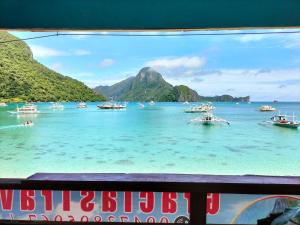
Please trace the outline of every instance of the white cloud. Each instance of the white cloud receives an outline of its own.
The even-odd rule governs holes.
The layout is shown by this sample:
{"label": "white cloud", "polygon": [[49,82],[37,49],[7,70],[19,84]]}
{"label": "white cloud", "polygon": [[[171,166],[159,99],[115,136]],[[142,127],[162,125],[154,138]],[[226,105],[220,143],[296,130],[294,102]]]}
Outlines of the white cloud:
{"label": "white cloud", "polygon": [[95,32],[87,32],[79,31],[76,31],[72,32],[67,32],[67,34],[71,34],[71,38],[75,40],[81,40],[85,39],[89,37],[89,35],[95,34]]}
{"label": "white cloud", "polygon": [[74,53],[75,55],[79,56],[90,55],[91,53],[92,52],[82,49],[77,49],[79,50],[75,50]]}
{"label": "white cloud", "polygon": [[[184,84],[196,90],[201,95],[210,96],[226,94],[230,93],[235,96],[245,96],[250,95],[253,101],[268,101],[272,100],[289,101],[300,101],[300,69],[286,69],[270,70],[254,69],[250,70],[242,69],[222,69],[220,70],[212,71],[209,73],[202,72],[202,73],[195,72],[195,75],[172,77],[165,77],[167,81],[173,84]],[[198,82],[194,80],[198,78]]]}
{"label": "white cloud", "polygon": [[95,77],[95,74],[90,72],[79,72],[78,74],[77,72],[77,77]]}
{"label": "white cloud", "polygon": [[30,49],[32,50],[34,58],[35,57],[40,57],[40,58],[44,57],[48,57],[63,56],[68,55],[68,53],[63,51],[58,50],[43,46],[39,45],[30,45]]}
{"label": "white cloud", "polygon": [[266,35],[260,34],[244,34],[246,35],[241,35],[235,39],[243,43],[251,42],[255,42],[260,41],[266,38]]}
{"label": "white cloud", "polygon": [[[269,38],[277,38],[277,37],[281,38],[282,36],[283,35],[279,33],[282,32],[287,32],[291,30],[283,29],[270,29],[266,30],[242,30],[234,32],[231,33],[252,33],[250,34],[240,34],[235,37],[235,40],[239,41],[243,43],[250,42],[256,42]],[[261,32],[266,32],[270,34],[258,34]],[[275,33],[278,32],[278,34]]]}
{"label": "white cloud", "polygon": [[145,65],[153,68],[162,74],[165,78],[169,78],[173,80],[180,80],[180,78],[187,77],[192,77],[196,75],[197,71],[201,70],[204,66],[206,62],[205,58],[199,56],[195,56],[187,57],[189,56],[185,56],[181,57],[170,57],[160,58],[146,62]]}
{"label": "white cloud", "polygon": [[[264,40],[269,39],[277,42],[279,46],[286,48],[300,48],[300,34],[298,33],[291,33],[293,32],[300,31],[297,29],[272,29],[267,31],[269,34],[259,34],[260,30],[252,31],[241,31],[238,33],[248,32],[252,32],[255,34],[242,34],[233,36],[233,39],[242,43],[254,42],[258,42]],[[267,32],[265,31],[267,30],[261,30],[261,32]]]}
{"label": "white cloud", "polygon": [[66,51],[59,50],[45,46],[39,45],[31,45],[29,46],[33,53],[33,56],[39,58],[53,57],[66,56],[83,56],[90,55],[91,53],[90,51],[83,49],[78,49],[74,50]]}
{"label": "white cloud", "polygon": [[[110,80],[96,79],[85,79],[81,81],[84,82],[88,87],[93,88],[94,88],[100,85],[103,86],[110,86],[121,81],[122,80],[124,79],[115,79]],[[125,79],[127,78],[123,78]]]}
{"label": "white cloud", "polygon": [[63,64],[59,62],[57,62],[53,63],[50,67],[51,69],[56,71],[62,68],[63,66]]}
{"label": "white cloud", "polygon": [[300,48],[300,34],[291,34],[287,35],[284,39],[283,37],[283,46],[286,48]]}
{"label": "white cloud", "polygon": [[195,56],[193,57],[187,57],[167,58],[163,58],[150,61],[146,62],[146,66],[149,66],[155,68],[163,68],[171,70],[169,69],[185,68],[197,68],[202,67],[205,63],[205,59],[201,57]]}
{"label": "white cloud", "polygon": [[[280,34],[275,36],[282,46],[286,48],[300,48],[300,33],[290,33],[288,34]],[[280,30],[282,31],[295,32],[299,32],[299,29],[291,29],[287,30]]]}
{"label": "white cloud", "polygon": [[106,58],[108,59],[103,59],[100,63],[100,67],[108,67],[114,64],[116,62],[112,59]]}

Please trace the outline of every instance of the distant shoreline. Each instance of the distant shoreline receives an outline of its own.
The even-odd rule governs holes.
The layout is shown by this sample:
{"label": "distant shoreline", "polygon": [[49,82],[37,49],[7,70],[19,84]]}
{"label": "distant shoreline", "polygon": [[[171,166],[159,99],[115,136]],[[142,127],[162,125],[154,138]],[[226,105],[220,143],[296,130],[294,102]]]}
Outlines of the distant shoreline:
{"label": "distant shoreline", "polygon": [[[99,103],[110,102],[108,101],[4,101],[0,100],[0,102],[4,102],[8,104],[17,104],[36,103],[72,103],[87,102],[96,103],[101,102]],[[272,104],[281,103],[300,103],[300,99],[299,101],[280,101],[276,102],[272,101],[256,101],[246,102],[240,101],[242,102],[236,101],[211,101],[213,103],[239,103],[243,104],[260,103],[274,103]],[[156,101],[154,102],[161,103],[183,103],[186,101]],[[132,103],[141,102],[145,103],[150,101],[121,101],[117,100],[114,102],[125,102]],[[210,101],[193,101],[195,102],[188,102],[192,104],[201,103],[206,103]]]}

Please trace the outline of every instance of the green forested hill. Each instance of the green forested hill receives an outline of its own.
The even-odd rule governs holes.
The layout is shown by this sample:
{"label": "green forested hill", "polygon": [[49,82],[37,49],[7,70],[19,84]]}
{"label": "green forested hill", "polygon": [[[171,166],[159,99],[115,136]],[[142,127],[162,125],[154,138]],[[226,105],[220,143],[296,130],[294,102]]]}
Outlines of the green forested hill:
{"label": "green forested hill", "polygon": [[122,96],[121,100],[132,101],[148,101],[152,100],[157,101],[172,101],[172,97],[168,96],[173,87],[163,79],[162,75],[151,68],[147,67],[145,67],[140,70],[136,77],[132,81],[131,85],[131,89]]}
{"label": "green forested hill", "polygon": [[96,92],[103,93],[107,98],[111,98],[115,100],[130,101],[147,101],[176,102],[182,102],[187,101],[191,102],[204,101],[232,101],[237,102],[242,101],[246,102],[249,101],[249,96],[245,97],[233,97],[229,95],[226,95],[210,97],[201,96],[194,90],[185,85],[173,86],[165,81],[160,73],[149,67],[146,67],[141,69],[135,77],[131,77],[117,83],[111,86],[99,86],[94,89]]}
{"label": "green forested hill", "polygon": [[[26,43],[22,41],[12,42],[0,44],[0,100],[29,101],[100,101],[105,100],[105,97],[99,93],[96,93],[81,82],[66,76],[64,76],[54,71],[49,69],[33,59],[32,52]],[[0,41],[16,39],[16,37],[6,32],[0,32]]]}
{"label": "green forested hill", "polygon": [[196,91],[191,89],[187,86],[183,85],[178,85],[180,86],[176,86],[173,88],[173,92],[176,97],[177,101],[182,102],[186,101],[195,102],[199,101],[200,96],[198,94]]}
{"label": "green forested hill", "polygon": [[100,92],[104,94],[108,98],[113,98],[114,100],[131,101],[152,101],[150,100],[159,101],[176,101],[175,97],[172,92],[173,88],[171,84],[167,83],[163,78],[161,74],[157,72],[153,69],[148,67],[145,67],[140,70],[137,76],[128,78],[111,86],[99,86],[94,89],[96,92]]}
{"label": "green forested hill", "polygon": [[116,100],[118,100],[126,93],[131,89],[133,80],[136,78],[134,77],[130,77],[126,79],[111,86],[99,86],[94,89],[96,93],[97,92],[102,93],[108,98],[112,98]]}
{"label": "green forested hill", "polygon": [[222,95],[220,96],[216,96],[210,97],[200,96],[200,101],[208,101],[225,102],[249,102],[250,100],[250,96],[240,97],[234,97],[230,95]]}
{"label": "green forested hill", "polygon": [[111,98],[115,100],[128,101],[159,101],[163,102],[192,101],[199,101],[199,96],[196,91],[193,90],[186,86],[182,85],[176,86],[174,87],[163,79],[162,75],[153,69],[149,67],[145,67],[140,70],[138,74],[134,77],[130,77],[111,86],[99,86],[94,89],[97,92],[103,93],[107,98]]}

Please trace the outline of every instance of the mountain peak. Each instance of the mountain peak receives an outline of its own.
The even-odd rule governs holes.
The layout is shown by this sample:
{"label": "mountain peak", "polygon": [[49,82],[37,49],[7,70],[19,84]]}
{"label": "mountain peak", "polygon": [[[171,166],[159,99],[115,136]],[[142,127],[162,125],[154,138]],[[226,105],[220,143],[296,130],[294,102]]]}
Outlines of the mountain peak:
{"label": "mountain peak", "polygon": [[147,72],[155,69],[151,68],[153,67],[143,67],[142,70],[141,68],[139,72]]}
{"label": "mountain peak", "polygon": [[145,67],[141,69],[137,75],[136,78],[141,81],[146,82],[151,82],[156,81],[163,80],[163,78],[161,74],[152,68],[150,67]]}

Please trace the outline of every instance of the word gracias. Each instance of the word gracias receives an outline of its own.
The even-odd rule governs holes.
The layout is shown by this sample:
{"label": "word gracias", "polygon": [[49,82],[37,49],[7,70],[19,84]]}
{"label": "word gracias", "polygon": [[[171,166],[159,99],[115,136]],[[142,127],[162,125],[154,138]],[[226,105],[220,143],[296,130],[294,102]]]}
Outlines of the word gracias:
{"label": "word gracias", "polygon": [[[96,210],[100,213],[116,213],[117,211],[120,213],[132,213],[134,204],[138,206],[139,210],[143,213],[148,214],[153,212],[158,205],[162,214],[177,214],[178,204],[184,203],[188,214],[190,211],[190,193],[183,193],[183,201],[179,201],[179,194],[174,192],[138,192],[138,199],[134,198],[133,192],[124,192],[106,191],[100,192],[99,199],[96,199],[96,191],[61,191],[43,190],[39,191],[33,190],[0,190],[0,208],[3,211],[9,211],[16,210],[14,200],[14,195],[17,195],[19,200],[18,205],[20,211],[34,211],[38,208],[42,208],[46,211],[53,211],[55,204],[53,196],[54,192],[59,192],[61,204],[61,210],[66,212],[71,210],[71,205],[72,201],[71,197],[71,193],[76,192],[80,194],[79,198],[80,208],[83,212],[91,212]],[[217,214],[220,208],[220,194],[214,193],[208,193],[207,198],[207,214],[213,215]],[[96,209],[96,203],[100,204],[102,206]],[[36,201],[37,197],[43,200],[41,201]]]}

